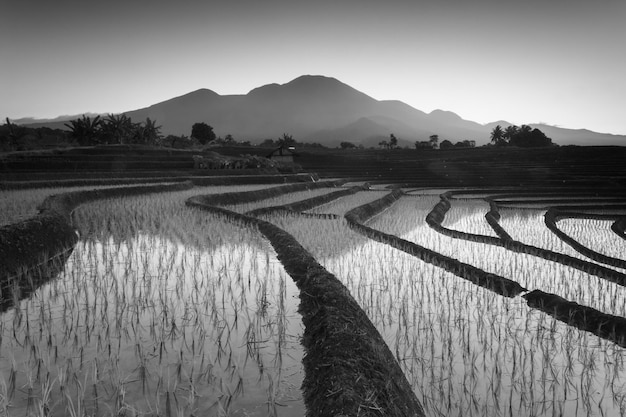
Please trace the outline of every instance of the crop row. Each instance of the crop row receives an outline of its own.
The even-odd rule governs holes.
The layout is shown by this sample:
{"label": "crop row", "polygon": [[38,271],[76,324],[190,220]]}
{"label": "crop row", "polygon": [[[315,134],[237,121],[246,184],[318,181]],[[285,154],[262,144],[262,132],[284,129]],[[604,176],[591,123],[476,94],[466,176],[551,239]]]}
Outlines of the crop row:
{"label": "crop row", "polygon": [[[268,190],[226,195],[198,196],[188,200],[188,204],[227,218],[238,224],[246,225],[260,232],[270,240],[279,258],[300,289],[301,309],[306,327],[304,341],[307,352],[304,362],[306,373],[304,387],[305,400],[310,414],[363,413],[397,415],[420,412],[421,408],[407,380],[407,372],[413,376],[413,368],[407,368],[410,355],[419,358],[428,368],[438,361],[454,363],[455,347],[450,344],[455,337],[452,328],[462,322],[463,317],[452,311],[441,311],[434,315],[425,305],[423,317],[419,312],[420,332],[413,335],[419,339],[411,339],[412,329],[417,329],[414,307],[417,311],[420,306],[404,303],[409,295],[400,289],[403,284],[429,298],[443,295],[429,292],[428,287],[411,283],[374,283],[371,289],[359,285],[348,290],[300,244],[300,240],[271,223],[217,206],[238,204],[237,196],[248,202],[288,193],[294,196],[281,205],[299,209],[349,195],[342,190],[333,192],[318,188],[320,195],[307,202],[300,200],[301,205],[292,201],[300,198],[297,189],[309,189],[308,183],[302,187],[280,186]],[[354,229],[374,239],[395,247],[497,293],[511,297],[526,291],[520,284],[420,245],[365,225],[367,220],[377,216],[400,199],[411,199],[415,197],[402,197],[401,191],[394,191],[383,198],[351,211],[346,216],[347,223]],[[385,317],[378,300],[367,309],[367,316],[352,295],[363,291],[371,297],[375,296],[375,285],[393,285],[394,290],[388,297],[401,301],[397,307],[388,307],[396,322],[388,325],[406,331],[395,336],[395,354],[390,352],[390,339],[383,340],[380,333],[371,323],[373,317]],[[608,317],[598,311],[537,290],[525,295],[528,305],[544,307],[545,312],[564,322],[569,311],[575,317],[589,317],[583,330],[588,330]],[[509,358],[505,342],[506,336],[493,329],[485,333],[479,328],[484,325],[469,319],[467,327],[461,327],[462,346],[477,334],[504,344],[504,357]],[[492,379],[488,388],[498,404],[498,394],[501,390],[502,370],[497,359],[502,354],[499,347],[486,353],[494,356],[495,371],[485,374]],[[479,378],[474,369],[464,369],[469,379],[463,381],[463,389],[471,391],[471,398],[478,399],[479,395],[475,392]],[[416,350],[422,340],[430,337],[441,338],[443,345],[433,348],[430,359],[423,354],[429,350]],[[449,222],[456,221],[450,215],[462,217],[463,213],[448,212],[444,204],[429,219],[445,225],[447,213]],[[624,341],[614,336],[621,332],[621,326],[598,326],[598,334],[620,343]],[[446,387],[444,373],[440,378],[434,375],[435,391],[452,392],[452,378]],[[72,197],[65,201],[46,203],[47,207],[62,211],[76,204]],[[469,349],[463,355],[463,363],[480,364]],[[526,346],[523,355],[513,347],[513,358],[527,358]],[[446,315],[439,321],[431,321],[429,331],[426,322],[441,314]],[[423,401],[436,409],[430,393]],[[383,381],[398,381],[395,386],[383,386]],[[322,184],[316,187],[334,187],[335,183]],[[466,311],[459,305],[464,314],[477,314],[471,310]],[[518,375],[514,364],[511,377]],[[456,292],[444,286],[439,290],[446,291]],[[259,339],[248,339],[253,346]],[[530,340],[529,347],[534,350],[534,341]],[[443,334],[437,336],[429,334],[437,331]],[[139,253],[150,252],[148,246]],[[487,367],[490,362],[484,359],[483,366]],[[402,369],[397,367],[401,357]],[[585,369],[582,376],[589,375]],[[332,220],[329,225],[340,221]],[[500,213],[494,212],[495,219]]]}
{"label": "crop row", "polygon": [[164,184],[76,191],[48,197],[41,205],[40,213],[36,216],[18,223],[0,227],[0,259],[4,259],[0,267],[0,276],[4,285],[8,285],[7,280],[15,279],[16,274],[24,271],[25,266],[41,263],[72,246],[76,243],[77,237],[69,221],[69,216],[73,209],[86,202],[100,199],[131,195],[187,189],[193,186],[190,182],[175,184]]}
{"label": "crop row", "polygon": [[[571,219],[575,218],[609,220],[614,220],[613,225],[615,225],[619,218],[624,216],[608,215],[602,215],[569,211],[558,208],[552,207],[544,214],[545,223],[548,228],[563,241],[585,256],[595,261],[611,266],[619,268],[626,269],[626,260],[610,256],[605,255],[582,244],[561,230],[558,226],[557,222],[564,219]],[[616,227],[612,225],[612,230],[615,230]],[[626,206],[622,206],[625,210]]]}
{"label": "crop row", "polygon": [[[394,415],[421,415],[421,407],[387,346],[362,310],[339,281],[321,267],[291,236],[270,223],[198,202],[199,198],[189,200],[190,205],[197,205],[254,226],[270,239],[286,269],[301,288],[301,311],[304,317],[305,329],[304,344],[307,348],[307,357],[305,361],[306,377],[304,385],[305,400],[311,413],[357,412],[362,408],[383,409]],[[36,217],[40,221],[44,215],[51,213],[62,223],[66,222],[71,212],[79,205],[93,200],[133,194],[170,191],[176,189],[191,188],[190,183],[168,186],[147,186],[71,192],[46,199],[42,205],[42,214]],[[318,188],[337,184],[321,182],[289,185],[255,191],[204,196],[213,204],[230,204],[257,200],[305,189]],[[334,193],[294,206],[303,210],[328,202],[357,190],[356,189]],[[350,386],[350,394],[339,395],[335,398],[327,398],[329,380],[338,394]],[[347,323],[360,323],[355,334],[346,333]],[[354,384],[356,369],[361,375]],[[371,392],[378,392],[377,397],[370,397]],[[391,387],[386,383],[390,380],[395,381]]]}
{"label": "crop row", "polygon": [[[599,326],[598,322],[611,316],[601,312],[604,306],[624,314],[622,289],[615,285],[605,285],[582,274],[573,274],[570,267],[525,254],[520,254],[490,245],[459,242],[447,238],[436,244],[421,228],[407,235],[420,241],[416,246],[441,254],[446,253],[454,264],[460,258],[470,259],[470,267],[479,261],[486,266],[483,272],[497,270],[524,277],[524,286],[530,288],[563,287],[559,294],[576,294],[575,299],[597,299],[600,310],[562,299],[577,321],[557,323],[564,318],[562,309],[554,309],[554,303],[545,311],[534,308],[532,301],[542,297],[546,306],[560,296],[536,290],[528,293],[528,298],[490,298],[480,289],[472,290],[437,271],[442,268],[407,267],[397,250],[389,251],[373,244],[358,242],[340,250],[341,255],[330,255],[322,263],[342,279],[394,350],[407,376],[422,395],[420,399],[426,408],[442,415],[463,413],[481,415],[573,415],[599,409],[612,409],[603,404],[580,411],[571,407],[586,402],[591,398],[585,390],[574,390],[577,401],[567,401],[572,395],[569,388],[560,389],[551,382],[555,378],[567,385],[583,383],[567,373],[560,375],[564,366],[576,368],[587,382],[587,366],[593,366],[586,359],[582,371],[572,365],[571,355],[596,355],[587,346],[591,343],[576,327],[609,339],[608,350],[620,352],[618,345],[623,345],[621,316],[613,316],[611,321]],[[275,216],[273,222],[280,221],[319,256],[333,251],[318,247],[322,241],[325,247],[346,235],[338,221],[319,222],[307,219],[281,220]],[[424,218],[436,203],[403,196],[398,199],[387,196],[390,206],[379,201],[355,211],[374,217],[370,223],[375,231],[388,220],[415,228],[414,214],[405,208],[414,203],[427,208]],[[390,246],[403,241],[407,229],[403,226],[388,233],[380,232],[381,241]],[[475,359],[474,342],[470,338],[479,337],[478,355],[493,359]],[[603,346],[600,362],[610,360]],[[460,355],[468,366],[459,370]],[[473,304],[484,297],[489,299],[486,304]],[[539,381],[540,386],[536,392],[531,380]],[[533,366],[543,374],[533,376]],[[476,376],[476,365],[485,373]],[[463,277],[458,270],[450,269],[453,274]],[[444,305],[434,308],[436,299]],[[547,408],[536,409],[538,402]],[[476,378],[476,385],[467,384]],[[523,396],[518,403],[515,395]],[[399,203],[403,208],[395,210]]]}
{"label": "crop row", "polygon": [[[539,309],[570,325],[586,330],[613,341],[626,347],[626,318],[603,313],[595,309],[565,300],[561,297],[538,290],[534,290],[522,296],[528,301],[529,306]],[[510,250],[521,253],[526,253],[571,266],[585,272],[607,278],[607,272],[610,280],[624,285],[624,279],[614,279],[624,274],[570,256],[539,248],[513,240],[503,229],[498,235],[506,234],[504,238],[497,238],[450,229],[440,225],[450,207],[450,197],[455,193],[446,193],[441,196],[441,200],[428,215],[426,220],[431,227],[439,232],[455,238],[502,246]],[[561,213],[557,211],[548,210],[545,215],[545,222],[549,229],[565,242],[576,248],[580,252],[595,260],[623,268],[624,261],[603,256],[586,248],[559,230],[556,224]],[[500,227],[497,207],[494,203],[496,197],[490,196],[485,198],[490,202],[490,209],[485,216],[487,221]],[[553,199],[562,203],[564,199]],[[563,212],[564,218],[569,215]],[[527,200],[521,200],[522,204]]]}
{"label": "crop row", "polygon": [[[256,228],[270,241],[286,270],[294,280],[300,291],[300,310],[305,328],[302,342],[305,348],[303,394],[309,415],[372,415],[417,416],[424,415],[422,408],[387,345],[369,319],[340,281],[327,271],[288,233],[269,222],[237,213],[217,206],[226,202],[233,204],[236,196],[218,196],[192,197],[187,204],[214,213],[219,213],[230,219]],[[250,201],[252,196],[242,195],[242,201]]]}
{"label": "crop row", "polygon": [[[426,221],[433,228],[441,233],[457,238],[493,245],[502,246],[509,250],[520,253],[524,253],[541,257],[547,260],[558,262],[575,268],[587,273],[594,274],[611,281],[626,286],[626,275],[611,269],[576,258],[568,255],[526,244],[513,239],[504,238],[473,234],[449,229],[440,225],[450,207],[449,195],[441,195],[441,200],[432,210],[427,217]],[[493,219],[497,218],[493,211],[493,206],[489,216]]]}

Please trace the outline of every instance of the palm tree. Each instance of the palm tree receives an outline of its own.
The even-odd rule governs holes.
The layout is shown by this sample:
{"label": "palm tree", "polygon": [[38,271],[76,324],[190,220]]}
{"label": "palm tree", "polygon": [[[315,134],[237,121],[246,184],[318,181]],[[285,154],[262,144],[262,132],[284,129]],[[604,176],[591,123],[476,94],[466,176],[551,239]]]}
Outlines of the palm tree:
{"label": "palm tree", "polygon": [[150,118],[146,118],[145,124],[140,123],[136,125],[134,130],[133,137],[133,142],[141,144],[156,144],[159,140],[161,136],[160,133],[161,126],[157,126],[155,121],[151,120]]}
{"label": "palm tree", "polygon": [[515,125],[511,125],[506,127],[503,134],[503,138],[509,141],[519,132],[519,128]]}
{"label": "palm tree", "polygon": [[503,144],[504,132],[501,126],[497,124],[491,132],[490,139],[491,137],[491,142],[496,145],[499,145]]}
{"label": "palm tree", "polygon": [[110,143],[122,144],[131,138],[132,134],[135,129],[135,125],[132,123],[131,118],[123,114],[117,115],[109,114],[103,122],[102,129],[105,140]]}
{"label": "palm tree", "polygon": [[519,133],[526,134],[530,133],[532,131],[532,127],[528,125],[523,124],[519,130]]}
{"label": "palm tree", "polygon": [[286,133],[284,133],[282,137],[277,140],[277,143],[279,147],[287,148],[291,146],[295,146],[296,142],[296,140],[290,135]]}
{"label": "palm tree", "polygon": [[87,116],[83,115],[81,119],[70,120],[70,124],[65,123],[64,125],[68,127],[71,131],[70,135],[75,138],[80,145],[91,145],[99,142],[99,139],[101,131],[102,121],[98,115],[93,119]]}

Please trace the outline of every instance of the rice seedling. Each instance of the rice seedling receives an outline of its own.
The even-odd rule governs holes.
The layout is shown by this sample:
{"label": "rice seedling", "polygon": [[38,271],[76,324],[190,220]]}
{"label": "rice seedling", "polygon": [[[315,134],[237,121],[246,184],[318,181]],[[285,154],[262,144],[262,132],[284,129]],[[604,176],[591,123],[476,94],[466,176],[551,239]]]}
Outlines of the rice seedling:
{"label": "rice seedling", "polygon": [[[60,275],[1,317],[2,353],[0,357],[0,374],[12,376],[8,384],[7,395],[9,413],[22,414],[40,404],[52,415],[119,415],[161,413],[173,415],[236,413],[262,416],[279,402],[288,413],[303,414],[299,387],[301,379],[300,319],[297,313],[297,291],[270,249],[255,233],[184,207],[184,199],[191,194],[189,190],[150,196],[130,197],[83,205],[75,211],[73,218],[83,237]],[[14,387],[29,386],[26,395]]]}
{"label": "rice seedling", "polygon": [[497,236],[496,234],[486,221],[484,216],[489,210],[489,203],[479,200],[463,200],[453,199],[451,202],[451,208],[447,213],[442,225],[445,227],[469,233],[491,236]]}
{"label": "rice seedling", "polygon": [[[74,191],[110,188],[113,186],[82,186],[58,188],[45,188],[17,190],[0,190],[0,226],[10,224],[16,223],[34,216],[39,212],[38,207],[46,197],[57,194]],[[132,185],[119,185],[115,187],[131,187]]]}
{"label": "rice seedling", "polygon": [[385,191],[371,190],[373,191],[364,191],[348,196],[343,197],[339,199],[317,207],[308,211],[309,213],[322,214],[334,214],[339,216],[343,216],[348,211],[353,208],[370,202],[380,198],[389,192]]}
{"label": "rice seedling", "polygon": [[559,221],[558,226],[561,230],[585,246],[600,252],[605,255],[617,258],[626,259],[626,241],[622,239],[611,230],[612,220],[587,219],[575,218],[567,218]]}
{"label": "rice seedling", "polygon": [[[536,310],[530,309],[521,298],[505,299],[379,243],[367,242],[339,253],[335,258],[321,257],[323,265],[341,279],[386,339],[413,384],[429,415],[586,415],[590,414],[623,415],[624,387],[623,348],[568,326]],[[624,289],[569,268],[533,257],[502,251],[498,248],[447,238],[432,232],[422,220],[437,200],[423,201],[411,197],[403,199],[371,222],[373,227],[400,235],[442,252],[520,281],[529,288],[547,288],[556,293],[566,293],[570,298],[582,300],[614,314],[624,315]],[[316,237],[335,236],[316,230]],[[620,364],[611,368],[602,363]],[[613,392],[609,399],[605,392]]]}
{"label": "rice seedling", "polygon": [[[546,210],[528,209],[519,210],[513,209],[502,209],[500,223],[505,230],[510,231],[512,237],[527,244],[565,254],[580,259],[587,260],[589,259],[564,242],[547,228],[544,219]],[[602,237],[598,233],[602,228],[589,231],[589,236],[598,236],[598,242],[590,246],[593,247],[602,248]],[[625,269],[614,268],[624,273]]]}
{"label": "rice seedling", "polygon": [[244,213],[263,207],[269,207],[282,205],[302,200],[313,197],[327,194],[337,190],[333,188],[317,188],[319,189],[314,189],[290,193],[275,197],[259,201],[235,205],[226,207],[230,210],[240,213]]}
{"label": "rice seedling", "polygon": [[[0,414],[79,415],[303,415],[304,411],[299,388],[302,378],[301,322],[297,310],[296,288],[265,241],[255,232],[183,206],[191,195],[263,188],[257,187],[211,187],[85,204],[72,215],[82,237],[61,274],[0,318]],[[341,280],[382,335],[430,416],[470,415],[481,416],[626,415],[626,378],[623,348],[557,320],[531,307],[521,297],[504,298],[387,245],[369,240],[349,228],[344,218],[320,219],[282,213],[263,217],[292,234],[323,266]],[[611,314],[626,316],[626,289],[564,265],[490,245],[450,238],[431,229],[424,220],[444,190],[417,190],[371,220],[368,225],[518,282],[527,288],[543,290]],[[503,210],[503,225],[515,238],[533,233],[530,243],[560,251],[568,251],[543,225],[542,211]],[[486,234],[485,203],[456,198],[443,225],[471,233]],[[348,210],[381,197],[386,191],[363,191],[310,211],[344,215]],[[238,207],[238,211],[300,200],[334,190],[321,188]],[[585,222],[571,233],[603,235]],[[604,246],[604,240],[590,240]]]}

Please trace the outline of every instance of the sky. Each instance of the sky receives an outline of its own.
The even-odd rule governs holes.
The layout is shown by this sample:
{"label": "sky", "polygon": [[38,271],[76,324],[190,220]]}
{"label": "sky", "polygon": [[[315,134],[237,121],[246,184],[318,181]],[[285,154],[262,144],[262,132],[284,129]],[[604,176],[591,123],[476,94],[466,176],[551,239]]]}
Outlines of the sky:
{"label": "sky", "polygon": [[387,1],[353,0],[179,1],[0,0],[0,118],[45,118],[86,113],[118,113],[142,108],[204,87],[223,95],[245,94],[252,89],[270,83],[284,84],[303,74],[331,76],[378,100],[400,100],[424,112],[440,109],[455,112],[463,118],[481,123],[503,120],[516,124],[544,123],[574,129],[584,128],[603,133],[626,134],[626,2],[622,0],[585,1],[577,0],[441,0]]}

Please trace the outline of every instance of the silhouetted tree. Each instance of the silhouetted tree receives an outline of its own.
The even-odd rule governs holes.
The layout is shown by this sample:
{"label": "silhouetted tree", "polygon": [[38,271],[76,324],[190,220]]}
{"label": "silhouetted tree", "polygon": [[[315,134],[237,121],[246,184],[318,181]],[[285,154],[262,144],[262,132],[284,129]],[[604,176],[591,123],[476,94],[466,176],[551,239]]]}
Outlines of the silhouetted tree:
{"label": "silhouetted tree", "polygon": [[507,144],[504,138],[504,131],[503,131],[501,126],[500,125],[496,125],[491,132],[490,136],[492,144],[499,146]]}
{"label": "silhouetted tree", "polygon": [[507,142],[511,140],[511,138],[519,132],[519,128],[518,127],[514,125],[510,125],[505,128],[502,135],[503,137]]}
{"label": "silhouetted tree", "polygon": [[296,142],[291,135],[284,133],[277,141],[277,145],[281,147],[286,147],[295,146]]}
{"label": "silhouetted tree", "polygon": [[92,119],[90,117],[83,115],[81,119],[76,119],[64,124],[66,126],[70,129],[70,136],[76,140],[79,145],[92,145],[100,142],[101,138],[101,134],[100,129],[102,122],[99,115]]}
{"label": "silhouetted tree", "polygon": [[544,134],[541,130],[537,129],[533,129],[529,126],[523,125],[521,129],[515,134],[510,138],[509,144],[513,146],[524,147],[541,147],[552,146],[552,140]]}
{"label": "silhouetted tree", "polygon": [[7,116],[5,126],[7,129],[6,139],[10,147],[16,147],[20,138],[25,134],[25,129],[22,127],[11,122]]}
{"label": "silhouetted tree", "polygon": [[161,137],[160,132],[161,126],[157,126],[155,121],[151,120],[150,118],[146,118],[145,124],[140,123],[135,125],[132,140],[133,143],[144,144],[157,144]]}
{"label": "silhouetted tree", "polygon": [[352,149],[356,148],[356,145],[350,142],[344,141],[346,142],[341,142],[340,145],[341,149]]}
{"label": "silhouetted tree", "polygon": [[159,142],[162,146],[167,147],[182,149],[191,147],[193,143],[191,139],[185,135],[178,136],[174,135],[169,135],[164,138],[159,138]]}
{"label": "silhouetted tree", "polygon": [[389,149],[389,144],[386,140],[382,140],[384,141],[379,142],[379,147],[383,148],[384,149]]}
{"label": "silhouetted tree", "polygon": [[101,142],[107,143],[120,144],[130,142],[135,131],[136,125],[133,124],[130,117],[125,114],[113,115],[115,114],[109,114],[102,122],[100,126],[100,132]]}
{"label": "silhouetted tree", "polygon": [[429,141],[431,144],[432,148],[437,148],[438,146],[439,138],[437,134],[432,134],[434,135],[429,136]]}
{"label": "silhouetted tree", "polygon": [[475,146],[475,142],[468,140],[462,140],[464,141],[459,141],[454,144],[454,147],[461,148],[470,148]]}
{"label": "silhouetted tree", "polygon": [[391,134],[390,135],[389,145],[389,149],[393,149],[397,147],[398,143],[398,141],[395,135],[393,133]]}
{"label": "silhouetted tree", "polygon": [[258,146],[265,147],[276,147],[276,144],[273,139],[266,139]]}
{"label": "silhouetted tree", "polygon": [[203,145],[212,141],[216,139],[216,136],[214,132],[212,127],[206,123],[202,122],[198,122],[200,123],[195,123],[192,127],[191,137],[199,141]]}
{"label": "silhouetted tree", "polygon": [[439,149],[448,149],[453,147],[454,146],[451,141],[447,140],[443,140],[445,141],[442,141],[439,147],[441,148]]}
{"label": "silhouetted tree", "polygon": [[476,143],[468,140],[461,140],[463,141],[459,141],[456,143],[454,145],[455,148],[473,148],[475,144]]}

